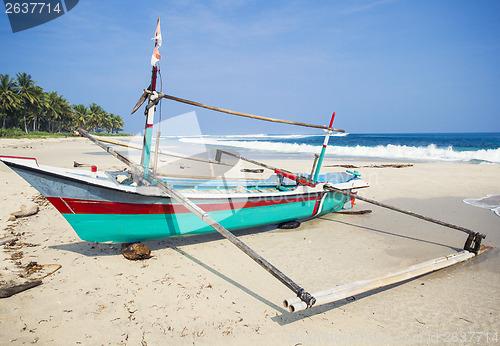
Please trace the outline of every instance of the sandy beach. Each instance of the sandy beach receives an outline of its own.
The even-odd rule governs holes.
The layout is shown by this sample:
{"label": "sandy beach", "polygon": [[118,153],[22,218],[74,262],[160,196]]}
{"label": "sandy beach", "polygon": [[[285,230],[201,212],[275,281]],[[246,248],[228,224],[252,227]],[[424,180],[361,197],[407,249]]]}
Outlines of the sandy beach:
{"label": "sandy beach", "polygon": [[[5,281],[22,272],[20,267],[34,261],[41,265],[61,265],[60,269],[43,279],[43,284],[7,298],[0,299],[0,344],[81,344],[96,345],[231,344],[305,345],[322,344],[497,344],[500,330],[500,218],[489,210],[465,204],[462,200],[500,193],[500,164],[414,163],[410,168],[356,168],[371,185],[358,193],[363,196],[407,209],[486,234],[483,244],[493,246],[493,250],[471,260],[419,278],[302,312],[291,314],[282,305],[282,301],[294,294],[218,234],[145,242],[154,256],[149,260],[129,261],[122,256],[119,244],[99,244],[81,241],[56,209],[39,197],[39,193],[4,164],[0,164],[0,238],[18,234],[20,246],[1,245],[0,280]],[[364,215],[331,214],[303,223],[295,230],[283,230],[272,227],[239,231],[234,233],[270,262],[310,292],[368,278],[456,252],[463,247],[467,235],[463,233],[357,201],[355,210],[371,209],[372,213]],[[124,165],[85,139],[69,137],[64,139],[0,139],[0,155],[36,157],[39,163],[71,168],[74,161],[98,165],[99,169],[122,169]],[[271,160],[268,164],[296,171],[310,172],[311,161]],[[41,210],[35,215],[8,222],[12,212],[35,200]],[[342,163],[325,159],[323,172],[343,171],[341,167],[327,167]],[[372,162],[348,162],[367,167]],[[21,251],[22,258],[12,259],[13,254]]]}

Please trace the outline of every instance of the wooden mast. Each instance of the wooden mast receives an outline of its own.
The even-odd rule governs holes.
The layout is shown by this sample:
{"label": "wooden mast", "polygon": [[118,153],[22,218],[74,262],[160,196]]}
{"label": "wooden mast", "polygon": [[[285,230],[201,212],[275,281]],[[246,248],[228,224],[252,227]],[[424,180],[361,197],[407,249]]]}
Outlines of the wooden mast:
{"label": "wooden mast", "polygon": [[[155,107],[153,106],[154,101],[150,99],[147,107],[145,112],[146,118],[144,137],[143,145],[143,149],[141,159],[141,164],[144,169],[144,173],[146,176],[149,174],[149,170],[151,153],[151,147],[152,137],[154,118]],[[152,74],[150,87],[147,89],[153,92],[156,88],[157,70],[156,64],[152,69]]]}
{"label": "wooden mast", "polygon": [[146,178],[148,177],[150,168],[151,146],[155,107],[156,103],[157,103],[156,86],[157,75],[158,69],[156,65],[161,58],[158,49],[161,45],[162,42],[160,26],[160,18],[158,17],[154,40],[156,41],[151,60],[152,72],[151,82],[148,91],[153,95],[150,95],[148,105],[145,110],[146,120],[142,155],[141,160],[141,164],[144,170],[144,174]]}

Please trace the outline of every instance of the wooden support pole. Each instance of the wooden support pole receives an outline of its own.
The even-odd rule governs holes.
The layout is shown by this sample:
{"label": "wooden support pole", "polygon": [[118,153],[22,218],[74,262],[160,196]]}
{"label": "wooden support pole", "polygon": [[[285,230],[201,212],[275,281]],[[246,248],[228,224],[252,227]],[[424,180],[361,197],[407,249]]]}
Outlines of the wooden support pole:
{"label": "wooden support pole", "polygon": [[[230,164],[213,160],[207,160],[194,157],[191,157],[172,153],[166,152],[163,151],[159,149],[158,152],[161,155],[163,155],[177,158],[206,163],[214,164],[218,164],[226,166],[232,166]],[[138,150],[142,150],[142,148],[141,147],[129,144],[111,140],[107,139],[94,137],[95,138],[101,142],[115,145]],[[80,133],[82,132],[76,131]]]}
{"label": "wooden support pole", "polygon": [[[281,123],[306,127],[323,129],[331,131],[341,132],[343,133],[346,131],[341,129],[337,129],[330,127],[305,123],[286,120],[279,119],[268,117],[261,116],[245,113],[228,110],[217,107],[207,105],[197,102],[161,93],[157,93],[160,98],[164,98],[183,103],[224,113],[260,120],[272,122]],[[149,94],[153,91],[145,90],[143,92]]]}
{"label": "wooden support pole", "polygon": [[312,167],[310,177],[313,177],[319,157],[318,153],[317,155],[316,153],[315,156]]}
{"label": "wooden support pole", "polygon": [[[92,142],[118,159],[124,163],[134,169],[137,165],[130,160],[125,156],[118,152],[113,149],[115,148],[108,146],[104,145],[102,142],[91,135],[86,131],[80,128],[78,128],[77,132],[81,135],[92,141]],[[115,144],[117,143],[112,143]]]}
{"label": "wooden support pole", "polygon": [[485,235],[463,227],[452,224],[419,214],[411,211],[407,211],[397,207],[386,204],[364,197],[357,195],[345,190],[341,190],[330,186],[325,185],[325,189],[339,193],[349,197],[361,200],[366,202],[372,204],[395,211],[411,216],[419,218],[423,220],[461,231],[470,235],[476,235],[483,239],[486,237]]}
{"label": "wooden support pole", "polygon": [[266,164],[250,159],[241,156],[221,149],[217,149],[216,156],[216,161],[220,160],[223,154],[235,157],[239,159],[265,168],[273,171],[276,173],[295,181],[300,184],[314,186],[314,185],[311,179],[304,176],[298,175],[292,172],[282,169],[270,166]]}
{"label": "wooden support pole", "polygon": [[166,192],[174,199],[185,207],[194,214],[241,250],[282,283],[296,294],[306,306],[310,307],[315,303],[315,299],[307,292],[283,273],[240,240],[212,218],[203,210],[197,205],[188,199],[183,195],[161,179],[157,179],[158,186],[162,188]]}
{"label": "wooden support pole", "polygon": [[[287,276],[258,254],[212,218],[203,210],[197,205],[164,181],[154,173],[150,172],[148,176],[152,181],[156,181],[158,187],[167,193],[173,199],[185,207],[195,215],[236,246],[287,287],[293,291],[309,308],[315,303],[315,299],[307,292]],[[85,131],[80,129],[78,131],[83,135],[124,163],[128,165],[134,170],[139,171],[140,167],[131,162],[128,158],[106,146]]]}
{"label": "wooden support pole", "polygon": [[[246,158],[234,153],[220,149],[217,149],[216,154],[216,161],[219,162],[222,158],[222,154],[223,154],[234,157],[265,168],[274,171],[278,168],[276,168],[268,165],[251,159]],[[286,171],[286,172],[291,173],[293,172]],[[284,171],[286,170],[281,170]]]}

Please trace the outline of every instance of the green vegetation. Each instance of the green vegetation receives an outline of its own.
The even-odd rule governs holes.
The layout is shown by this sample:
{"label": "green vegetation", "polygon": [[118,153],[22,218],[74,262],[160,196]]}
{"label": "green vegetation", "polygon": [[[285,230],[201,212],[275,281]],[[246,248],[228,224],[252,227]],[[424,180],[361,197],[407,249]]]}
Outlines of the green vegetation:
{"label": "green vegetation", "polygon": [[17,137],[22,136],[26,137],[65,136],[73,132],[76,128],[80,127],[88,131],[104,134],[119,134],[122,130],[124,123],[120,116],[107,112],[99,105],[92,103],[87,106],[79,104],[73,105],[55,91],[46,92],[32,80],[31,74],[23,73],[17,73],[15,78],[10,78],[8,74],[0,74],[0,137]]}

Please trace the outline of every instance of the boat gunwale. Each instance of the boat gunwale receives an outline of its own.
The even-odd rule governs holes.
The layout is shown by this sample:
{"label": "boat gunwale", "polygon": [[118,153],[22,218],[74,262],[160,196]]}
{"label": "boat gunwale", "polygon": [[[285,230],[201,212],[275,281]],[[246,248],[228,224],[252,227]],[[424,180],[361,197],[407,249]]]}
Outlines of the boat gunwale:
{"label": "boat gunwale", "polygon": [[[63,179],[77,183],[103,189],[106,189],[133,195],[138,195],[146,197],[167,198],[172,198],[164,192],[159,191],[158,187],[154,186],[131,186],[123,185],[112,181],[107,174],[107,179],[99,182],[99,183],[91,181],[85,178],[97,179],[85,174],[81,174],[82,178],[73,176],[79,174],[75,172],[70,172],[63,168],[41,165],[35,160],[37,167],[30,165],[26,165],[8,160],[4,160],[4,158],[23,160],[33,160],[32,158],[22,157],[8,157],[0,155],[0,160],[8,166],[36,173],[36,174],[47,175],[59,179]],[[290,191],[263,192],[227,193],[208,193],[204,192],[200,193],[186,192],[185,195],[191,199],[202,200],[212,199],[261,198],[285,197],[302,196],[309,194],[316,194],[324,191],[323,186],[326,182],[320,182],[314,187],[299,185]],[[365,186],[351,186],[342,188],[338,187],[340,189],[351,190],[349,189],[368,187],[368,184],[361,179],[350,180],[352,182],[357,180],[364,182]],[[66,170],[65,172],[52,171],[55,170]],[[336,184],[337,185],[347,184],[347,182]],[[148,191],[143,189],[153,189],[154,191]],[[145,191],[137,191],[138,188]],[[143,193],[147,191],[152,193]]]}

